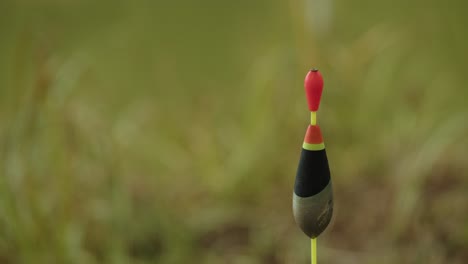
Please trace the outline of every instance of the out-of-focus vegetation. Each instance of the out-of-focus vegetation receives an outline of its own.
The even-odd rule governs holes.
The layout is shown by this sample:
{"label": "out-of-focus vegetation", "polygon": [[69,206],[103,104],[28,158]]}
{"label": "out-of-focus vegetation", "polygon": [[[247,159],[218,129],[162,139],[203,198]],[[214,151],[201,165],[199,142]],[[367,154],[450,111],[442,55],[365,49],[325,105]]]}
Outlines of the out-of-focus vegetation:
{"label": "out-of-focus vegetation", "polygon": [[300,148],[309,117],[302,86],[304,75],[311,66],[320,68],[326,81],[319,119],[326,140],[333,177],[336,209],[333,222],[319,240],[319,263],[468,263],[468,93],[466,78],[468,56],[467,7],[462,1],[330,1],[320,0],[292,1],[106,1],[7,1],[0,2],[0,263],[308,263],[309,241],[294,224],[291,211],[291,195]]}

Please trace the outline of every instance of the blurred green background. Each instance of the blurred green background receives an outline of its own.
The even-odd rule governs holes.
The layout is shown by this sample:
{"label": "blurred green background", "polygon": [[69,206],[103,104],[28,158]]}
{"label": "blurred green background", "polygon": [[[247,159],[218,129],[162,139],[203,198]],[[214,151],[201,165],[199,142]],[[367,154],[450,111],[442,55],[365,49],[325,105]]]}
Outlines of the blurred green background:
{"label": "blurred green background", "polygon": [[291,201],[295,172],[309,116],[302,83],[308,68],[319,67],[326,82],[318,119],[324,134],[334,182],[335,212],[331,225],[319,239],[319,263],[468,263],[468,116],[467,63],[468,59],[467,6],[464,1],[371,1],[367,0],[213,1],[112,1],[2,0],[0,10],[0,263],[309,263],[309,241],[292,220]]}

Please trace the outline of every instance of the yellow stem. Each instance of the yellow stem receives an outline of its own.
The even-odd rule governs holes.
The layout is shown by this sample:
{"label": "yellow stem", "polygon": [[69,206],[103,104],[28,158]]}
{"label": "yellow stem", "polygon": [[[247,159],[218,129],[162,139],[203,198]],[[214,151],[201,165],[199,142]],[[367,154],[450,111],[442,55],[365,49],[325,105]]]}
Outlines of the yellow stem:
{"label": "yellow stem", "polygon": [[317,123],[317,119],[316,112],[311,112],[311,125],[316,125]]}
{"label": "yellow stem", "polygon": [[317,240],[316,238],[312,238],[311,241],[311,264],[317,264]]}

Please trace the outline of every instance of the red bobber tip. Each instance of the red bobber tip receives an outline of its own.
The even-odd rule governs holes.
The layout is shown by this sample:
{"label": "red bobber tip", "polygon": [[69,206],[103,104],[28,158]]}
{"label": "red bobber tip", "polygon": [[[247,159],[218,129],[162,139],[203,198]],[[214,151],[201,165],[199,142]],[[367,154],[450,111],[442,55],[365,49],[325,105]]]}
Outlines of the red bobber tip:
{"label": "red bobber tip", "polygon": [[323,79],[320,73],[317,69],[311,69],[306,76],[305,79],[304,83],[307,100],[309,108],[310,111],[315,112],[318,110],[321,98],[323,87]]}

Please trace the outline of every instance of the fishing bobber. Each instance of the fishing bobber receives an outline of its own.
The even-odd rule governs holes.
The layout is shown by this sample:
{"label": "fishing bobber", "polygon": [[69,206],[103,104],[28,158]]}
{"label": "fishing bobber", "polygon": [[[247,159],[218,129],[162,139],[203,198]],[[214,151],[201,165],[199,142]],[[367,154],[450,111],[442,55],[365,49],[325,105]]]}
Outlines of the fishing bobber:
{"label": "fishing bobber", "polygon": [[308,105],[311,112],[311,124],[308,126],[302,147],[302,150],[296,176],[293,197],[293,212],[295,221],[305,234],[311,238],[315,238],[321,234],[327,227],[332,217],[333,209],[333,203],[332,186],[329,167],[323,139],[320,128],[317,124],[316,113],[318,110],[323,88],[323,80],[321,75],[316,69],[312,69],[308,73],[305,79],[305,88]]}

